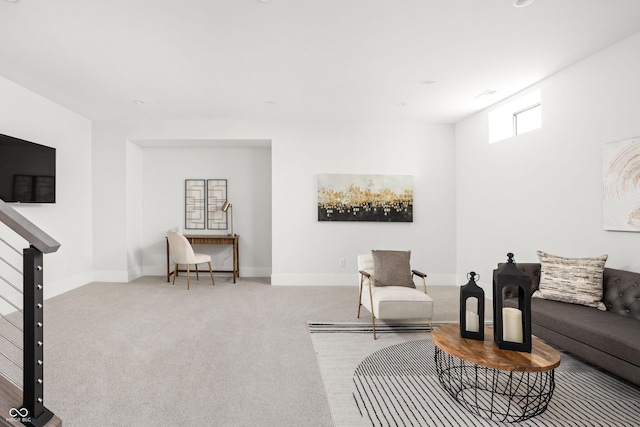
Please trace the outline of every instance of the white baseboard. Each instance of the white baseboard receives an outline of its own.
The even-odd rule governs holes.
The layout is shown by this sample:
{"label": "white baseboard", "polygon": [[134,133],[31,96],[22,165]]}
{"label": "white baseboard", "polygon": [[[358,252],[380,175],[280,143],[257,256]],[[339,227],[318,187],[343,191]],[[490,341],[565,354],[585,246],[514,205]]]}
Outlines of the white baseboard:
{"label": "white baseboard", "polygon": [[458,282],[457,282],[455,274],[431,274],[427,273],[427,279],[426,277],[427,286],[431,285],[438,286],[458,286]]}
{"label": "white baseboard", "polygon": [[87,272],[70,277],[51,283],[44,283],[44,295],[45,299],[51,298],[87,284],[94,281],[94,272]]}
{"label": "white baseboard", "polygon": [[[67,292],[87,284],[93,281],[93,272],[87,272],[70,277],[54,282],[44,282],[43,290],[45,300]],[[4,301],[0,301],[0,314],[6,315],[15,311],[14,308]]]}
{"label": "white baseboard", "polygon": [[125,283],[129,282],[129,272],[126,270],[118,270],[106,271],[94,271],[94,281],[99,282],[106,282]]}
{"label": "white baseboard", "polygon": [[[241,266],[240,273],[242,277],[267,277],[271,276],[271,271],[272,271],[270,267],[259,267]],[[166,265],[148,265],[144,266],[141,272],[140,276],[166,276],[167,272],[166,269]],[[227,269],[227,268],[231,269],[232,267],[219,267],[213,266],[214,270],[221,268]],[[215,273],[218,274],[232,274],[230,273]],[[199,270],[203,271],[202,266]]]}
{"label": "white baseboard", "polygon": [[[358,273],[348,274],[271,274],[271,269],[264,267],[241,267],[241,277],[271,277],[271,285],[276,286],[357,286],[359,282],[359,277]],[[148,266],[139,271],[115,270],[111,271],[103,270],[76,276],[50,284],[46,288],[44,297],[48,298],[60,294],[93,281],[102,282],[126,283],[140,276],[166,276],[166,266]],[[427,285],[442,286],[459,286],[460,280],[455,274],[427,274]],[[488,298],[492,298],[487,293],[488,285],[479,283],[484,288]]]}
{"label": "white baseboard", "polygon": [[357,286],[358,282],[357,274],[317,274],[313,275],[309,274],[271,274],[271,285],[274,286]]}
{"label": "white baseboard", "polygon": [[[487,281],[479,280],[475,283],[484,290],[485,296],[486,299],[493,300],[493,285],[492,281]],[[461,286],[465,284],[469,281],[466,275],[458,274],[457,277],[457,283]]]}
{"label": "white baseboard", "polygon": [[[359,282],[359,275],[356,273],[352,274],[271,274],[271,284],[274,286],[357,286]],[[456,274],[427,274],[427,286],[431,285],[444,286],[456,286]]]}
{"label": "white baseboard", "polygon": [[267,277],[271,276],[272,270],[270,267],[246,267],[242,266],[240,270],[241,277]]}

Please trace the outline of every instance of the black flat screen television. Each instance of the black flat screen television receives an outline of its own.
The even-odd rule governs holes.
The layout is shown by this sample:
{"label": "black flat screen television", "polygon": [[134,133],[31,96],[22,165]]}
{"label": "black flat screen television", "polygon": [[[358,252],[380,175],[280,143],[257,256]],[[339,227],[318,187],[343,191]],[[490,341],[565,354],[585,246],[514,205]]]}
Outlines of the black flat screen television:
{"label": "black flat screen television", "polygon": [[8,203],[55,203],[56,185],[56,149],[9,136],[0,134],[0,199]]}

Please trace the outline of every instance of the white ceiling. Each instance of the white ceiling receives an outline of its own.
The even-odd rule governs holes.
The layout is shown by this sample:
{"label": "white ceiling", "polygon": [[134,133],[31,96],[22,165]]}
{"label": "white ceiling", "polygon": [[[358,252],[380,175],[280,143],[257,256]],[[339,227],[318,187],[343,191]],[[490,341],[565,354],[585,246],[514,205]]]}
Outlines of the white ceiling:
{"label": "white ceiling", "polygon": [[[514,8],[511,0],[165,0],[21,0],[17,3],[0,0],[0,75],[86,117],[95,120],[160,119],[357,120],[452,123],[521,90],[610,45],[640,31],[640,0],[538,0],[529,7]],[[475,97],[489,88],[498,92],[491,96]]]}

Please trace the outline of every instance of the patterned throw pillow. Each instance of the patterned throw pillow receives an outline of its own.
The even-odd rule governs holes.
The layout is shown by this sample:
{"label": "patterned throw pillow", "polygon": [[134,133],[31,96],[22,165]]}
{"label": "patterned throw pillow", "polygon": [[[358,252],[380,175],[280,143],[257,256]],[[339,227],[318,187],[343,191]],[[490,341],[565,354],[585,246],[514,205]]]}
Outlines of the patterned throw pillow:
{"label": "patterned throw pillow", "polygon": [[410,263],[410,251],[372,250],[374,266],[373,286],[402,286],[415,288],[411,274]]}
{"label": "patterned throw pillow", "polygon": [[592,258],[568,258],[552,255],[541,251],[536,251],[541,264],[541,275],[539,289],[531,296],[534,297],[594,307],[605,311],[607,309],[602,301],[603,295],[603,276],[604,268],[608,255]]}

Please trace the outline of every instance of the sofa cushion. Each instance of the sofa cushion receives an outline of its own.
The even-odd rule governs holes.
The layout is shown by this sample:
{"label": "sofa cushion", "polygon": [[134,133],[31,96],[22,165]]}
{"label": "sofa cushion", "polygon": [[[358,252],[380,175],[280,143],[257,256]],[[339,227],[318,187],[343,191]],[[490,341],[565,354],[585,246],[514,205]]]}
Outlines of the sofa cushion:
{"label": "sofa cushion", "polygon": [[604,255],[592,258],[569,258],[552,255],[541,251],[537,251],[541,266],[541,274],[539,288],[533,294],[533,298],[540,298],[587,306],[607,310],[602,300],[603,296],[603,278],[604,266],[608,256]]}
{"label": "sofa cushion", "polygon": [[402,286],[415,288],[411,272],[410,263],[410,251],[373,250],[372,251],[374,267],[374,271],[373,282],[374,286]]}
{"label": "sofa cushion", "polygon": [[640,330],[640,321],[632,318],[609,312],[596,311],[589,307],[542,299],[532,299],[531,303],[532,311],[532,322],[560,334],[600,350],[634,365],[640,366],[640,341],[637,334]]}

